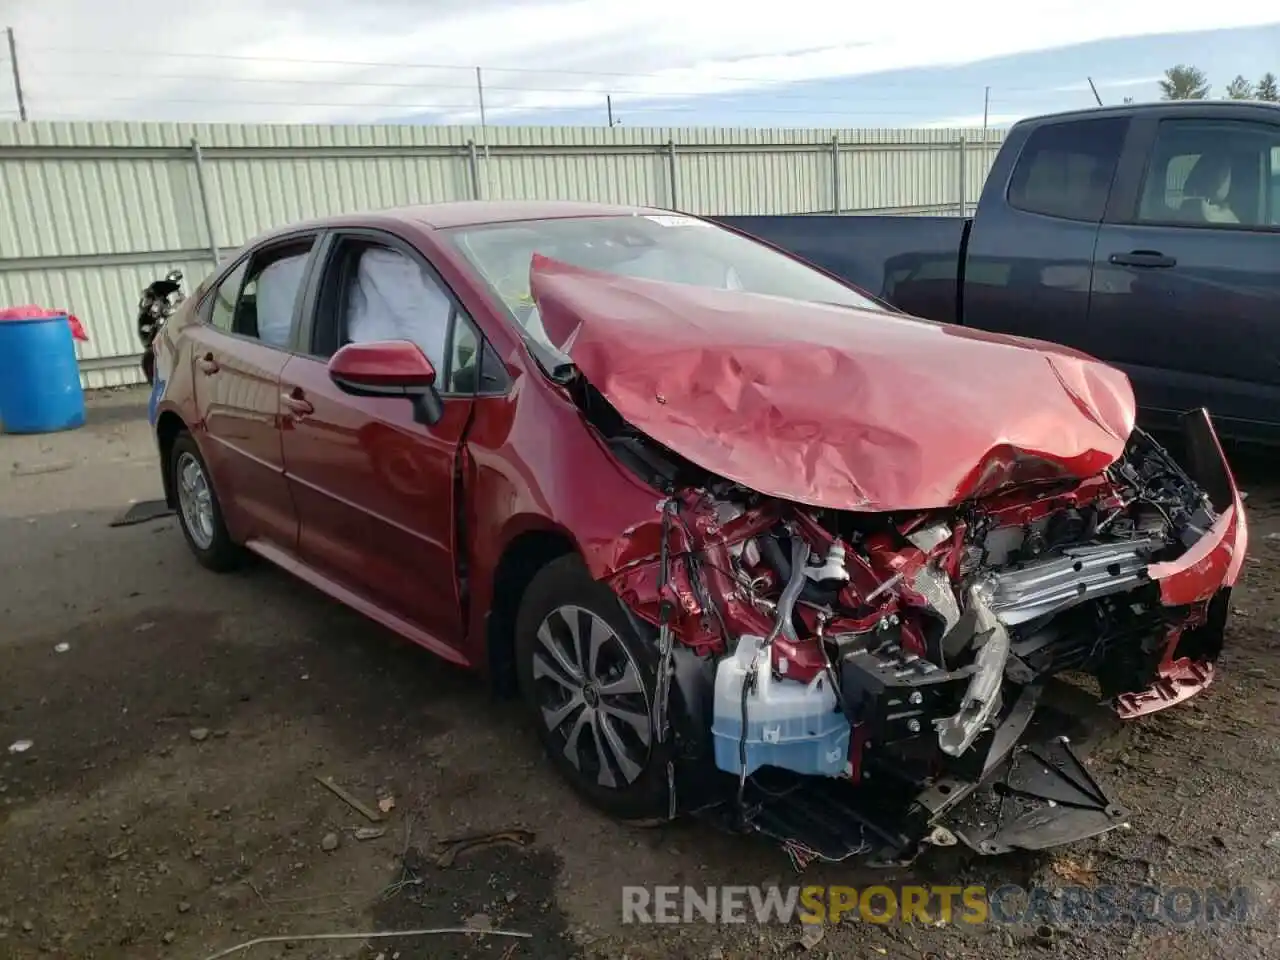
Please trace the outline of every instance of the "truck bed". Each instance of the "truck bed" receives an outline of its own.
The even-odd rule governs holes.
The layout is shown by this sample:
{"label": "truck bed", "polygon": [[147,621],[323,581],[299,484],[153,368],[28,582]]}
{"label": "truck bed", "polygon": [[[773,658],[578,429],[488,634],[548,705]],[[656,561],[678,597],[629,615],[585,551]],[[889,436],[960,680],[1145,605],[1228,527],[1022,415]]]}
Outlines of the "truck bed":
{"label": "truck bed", "polygon": [[964,250],[971,220],[958,217],[859,216],[855,215],[779,215],[771,216],[726,216],[713,218],[716,222],[750,235],[793,254],[914,315],[946,323],[960,323],[959,300],[963,277]]}

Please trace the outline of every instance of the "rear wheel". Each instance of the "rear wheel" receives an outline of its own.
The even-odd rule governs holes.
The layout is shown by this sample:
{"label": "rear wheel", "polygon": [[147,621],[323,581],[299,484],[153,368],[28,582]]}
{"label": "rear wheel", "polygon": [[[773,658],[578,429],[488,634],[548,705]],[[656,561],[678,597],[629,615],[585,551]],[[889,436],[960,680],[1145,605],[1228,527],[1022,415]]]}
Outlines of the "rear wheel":
{"label": "rear wheel", "polygon": [[206,464],[191,434],[184,431],[173,441],[169,458],[170,479],[177,504],[179,522],[188,545],[200,563],[210,569],[220,572],[228,571],[240,565],[243,560],[243,550],[231,540],[224,523],[221,508]]}
{"label": "rear wheel", "polygon": [[523,599],[517,621],[516,645],[521,692],[534,716],[539,736],[553,764],[577,791],[600,809],[623,819],[644,820],[667,814],[669,746],[658,742],[651,721],[657,662],[655,646],[637,636],[612,590],[591,578],[579,557],[567,556],[552,562],[535,577]]}

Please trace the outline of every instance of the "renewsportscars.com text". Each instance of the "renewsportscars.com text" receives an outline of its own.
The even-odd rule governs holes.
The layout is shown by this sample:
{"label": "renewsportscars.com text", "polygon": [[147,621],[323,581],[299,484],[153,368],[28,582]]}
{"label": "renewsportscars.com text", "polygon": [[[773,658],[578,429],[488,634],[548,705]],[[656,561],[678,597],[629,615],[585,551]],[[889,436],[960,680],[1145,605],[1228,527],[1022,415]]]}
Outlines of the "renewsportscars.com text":
{"label": "renewsportscars.com text", "polygon": [[624,923],[834,923],[845,921],[974,925],[1036,923],[1091,926],[1112,923],[1153,922],[1177,926],[1246,922],[1253,898],[1243,886],[1229,891],[1191,887],[1121,886],[1022,887],[1010,884],[998,887],[933,885],[875,886],[721,886],[717,887],[631,886],[622,889],[622,919]]}

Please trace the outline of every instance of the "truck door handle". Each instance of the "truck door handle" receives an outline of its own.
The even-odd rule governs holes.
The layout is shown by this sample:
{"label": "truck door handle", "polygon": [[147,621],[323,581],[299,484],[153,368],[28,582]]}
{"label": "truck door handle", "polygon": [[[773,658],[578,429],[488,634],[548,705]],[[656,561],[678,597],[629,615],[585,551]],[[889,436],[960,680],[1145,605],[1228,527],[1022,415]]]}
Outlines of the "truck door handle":
{"label": "truck door handle", "polygon": [[281,403],[295,416],[301,417],[314,412],[314,406],[306,398],[300,387],[281,394]]}
{"label": "truck door handle", "polygon": [[206,375],[212,375],[217,373],[220,368],[212,353],[208,353],[197,361],[198,368]]}
{"label": "truck door handle", "polygon": [[1109,258],[1110,264],[1136,267],[1159,268],[1166,268],[1175,266],[1177,262],[1175,257],[1165,255],[1157,251],[1141,250],[1136,250],[1126,253],[1113,253]]}

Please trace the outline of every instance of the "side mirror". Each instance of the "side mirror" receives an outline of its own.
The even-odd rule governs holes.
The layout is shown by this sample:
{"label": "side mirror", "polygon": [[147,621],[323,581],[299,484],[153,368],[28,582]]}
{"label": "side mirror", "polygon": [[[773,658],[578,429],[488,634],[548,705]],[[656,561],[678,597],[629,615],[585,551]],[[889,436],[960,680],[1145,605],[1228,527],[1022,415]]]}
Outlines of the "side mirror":
{"label": "side mirror", "polygon": [[435,388],[436,372],[431,362],[416,344],[401,339],[375,342],[347,344],[338,350],[329,361],[327,367],[330,378],[342,391],[355,396],[405,397],[413,401],[416,420],[429,425],[438,422],[444,412]]}

